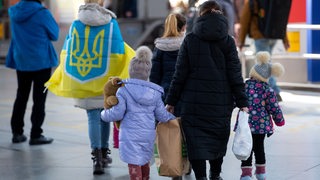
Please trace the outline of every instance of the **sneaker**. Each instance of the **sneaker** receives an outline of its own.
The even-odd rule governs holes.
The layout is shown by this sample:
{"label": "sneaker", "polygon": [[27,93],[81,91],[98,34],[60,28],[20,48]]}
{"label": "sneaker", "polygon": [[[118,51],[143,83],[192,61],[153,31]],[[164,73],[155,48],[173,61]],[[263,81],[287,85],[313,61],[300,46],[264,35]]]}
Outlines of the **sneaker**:
{"label": "sneaker", "polygon": [[245,177],[241,177],[240,180],[253,180],[251,176],[243,176]]}
{"label": "sneaker", "polygon": [[22,134],[23,135],[15,134],[14,134],[12,138],[12,143],[21,143],[26,141],[27,139],[27,137],[26,136]]}
{"label": "sneaker", "polygon": [[42,135],[38,138],[31,138],[29,142],[30,145],[36,145],[49,144],[53,142],[53,139],[48,137],[46,137]]}
{"label": "sneaker", "polygon": [[257,180],[266,180],[266,174],[264,173],[262,174],[256,174],[256,176]]}

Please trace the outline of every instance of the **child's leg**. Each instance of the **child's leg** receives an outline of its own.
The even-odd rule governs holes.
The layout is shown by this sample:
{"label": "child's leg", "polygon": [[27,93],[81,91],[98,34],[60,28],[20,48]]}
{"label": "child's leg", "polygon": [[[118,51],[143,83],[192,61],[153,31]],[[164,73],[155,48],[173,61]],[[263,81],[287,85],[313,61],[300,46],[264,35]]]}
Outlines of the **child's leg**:
{"label": "child's leg", "polygon": [[113,147],[115,148],[119,148],[119,131],[117,127],[116,126],[115,121],[113,124]]}
{"label": "child's leg", "polygon": [[142,173],[141,166],[138,165],[128,164],[129,172],[130,180],[142,180]]}
{"label": "child's leg", "polygon": [[256,176],[257,180],[266,180],[266,177],[265,164],[256,164]]}
{"label": "child's leg", "polygon": [[[242,173],[240,179],[241,180],[251,180],[252,174],[252,160],[254,149],[253,147],[251,153],[248,159],[244,161],[242,161],[241,166]],[[254,139],[254,135],[253,133],[252,135],[252,139]],[[253,145],[254,147],[254,140],[253,141]]]}
{"label": "child's leg", "polygon": [[251,155],[250,156],[247,160],[243,161],[242,160],[241,167],[242,173],[240,179],[241,180],[250,180],[252,176],[252,161],[253,151],[251,151]]}
{"label": "child's leg", "polygon": [[256,172],[255,170],[256,178],[259,180],[264,180],[266,179],[266,175],[265,164],[266,163],[264,147],[265,134],[258,134],[260,135],[255,135],[254,142],[254,150],[256,162]]}
{"label": "child's leg", "polygon": [[150,178],[150,167],[148,162],[147,164],[146,164],[141,167],[142,173],[142,180],[149,180]]}

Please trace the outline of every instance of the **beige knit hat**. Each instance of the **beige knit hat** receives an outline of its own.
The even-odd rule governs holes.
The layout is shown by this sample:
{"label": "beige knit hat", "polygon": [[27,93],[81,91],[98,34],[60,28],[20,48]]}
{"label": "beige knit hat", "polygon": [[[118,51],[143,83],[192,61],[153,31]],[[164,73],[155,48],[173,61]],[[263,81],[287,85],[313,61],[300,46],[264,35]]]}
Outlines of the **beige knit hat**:
{"label": "beige knit hat", "polygon": [[256,55],[256,63],[251,69],[249,76],[257,79],[261,81],[268,82],[268,79],[272,76],[278,77],[284,74],[284,67],[279,63],[271,63],[270,60],[270,53],[267,51],[259,51]]}
{"label": "beige knit hat", "polygon": [[148,80],[151,70],[152,64],[151,60],[152,56],[152,51],[146,46],[140,46],[136,51],[136,55],[131,61],[129,67],[129,72],[130,78],[132,78],[144,80]]}

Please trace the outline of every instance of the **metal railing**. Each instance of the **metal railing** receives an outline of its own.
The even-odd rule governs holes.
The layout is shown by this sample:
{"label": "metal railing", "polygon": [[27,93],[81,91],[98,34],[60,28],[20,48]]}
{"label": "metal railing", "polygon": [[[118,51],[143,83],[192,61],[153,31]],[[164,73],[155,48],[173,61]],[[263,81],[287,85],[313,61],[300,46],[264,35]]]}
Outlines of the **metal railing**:
{"label": "metal railing", "polygon": [[[302,30],[300,29],[309,30],[320,30],[320,24],[288,24],[287,27],[287,29],[297,29]],[[294,59],[309,59],[320,60],[320,54],[304,53],[301,54],[301,55],[297,57],[295,56],[285,56],[285,58]],[[283,57],[278,55],[277,56],[273,56],[272,58],[277,59],[283,59]]]}
{"label": "metal railing", "polygon": [[[276,60],[283,59],[311,59],[320,60],[320,54],[310,53],[301,53],[299,54],[292,55],[288,54],[280,55],[279,54],[275,55],[272,55],[272,59],[278,59]],[[320,30],[320,24],[288,24],[287,27],[287,29],[297,29],[302,30],[300,29],[309,30]],[[249,59],[255,57],[252,55],[247,55],[245,56]]]}
{"label": "metal railing", "polygon": [[[272,59],[275,60],[305,60],[309,59],[316,60],[320,60],[320,54],[310,53],[303,53],[291,54],[287,53],[285,54],[276,54],[272,55]],[[308,30],[320,30],[320,24],[288,24],[287,27],[287,29]],[[246,61],[248,60],[252,60],[255,58],[254,54],[250,51],[249,53],[243,52],[240,53],[239,56],[242,63],[242,73],[243,77],[246,77],[247,72],[246,71]]]}

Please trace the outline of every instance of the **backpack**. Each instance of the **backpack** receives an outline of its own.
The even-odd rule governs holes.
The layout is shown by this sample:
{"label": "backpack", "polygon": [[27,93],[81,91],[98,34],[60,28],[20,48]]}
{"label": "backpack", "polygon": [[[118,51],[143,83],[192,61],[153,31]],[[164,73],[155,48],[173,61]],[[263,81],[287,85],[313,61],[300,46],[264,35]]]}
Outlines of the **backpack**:
{"label": "backpack", "polygon": [[[292,0],[249,0],[251,13],[258,18],[258,27],[261,33],[263,34],[265,38],[274,39],[281,39],[285,38],[286,34],[286,30],[289,16]],[[258,12],[254,11],[254,3],[257,3],[258,8]]]}

